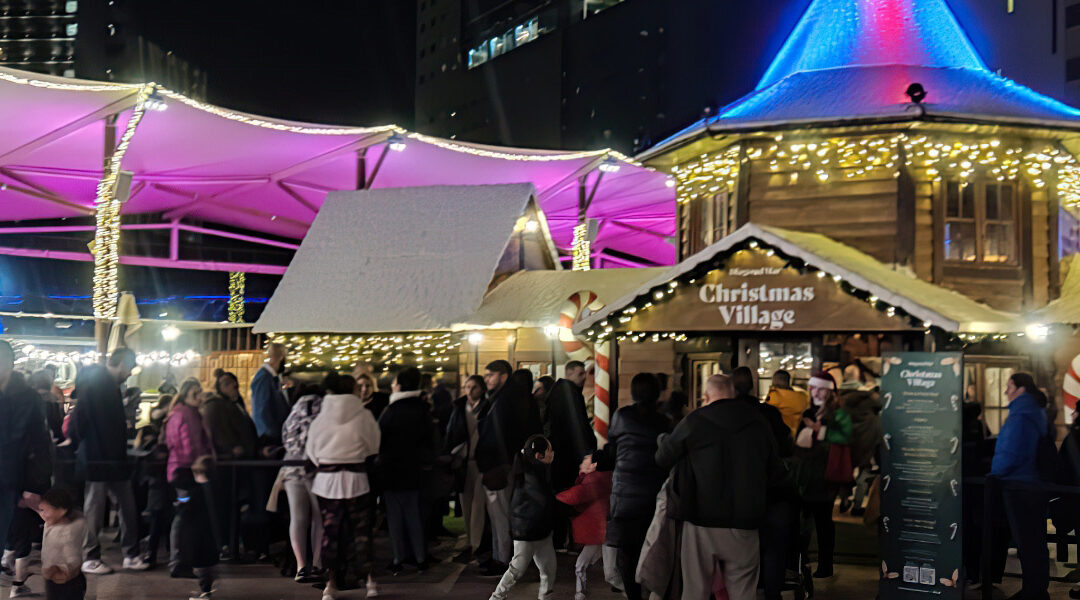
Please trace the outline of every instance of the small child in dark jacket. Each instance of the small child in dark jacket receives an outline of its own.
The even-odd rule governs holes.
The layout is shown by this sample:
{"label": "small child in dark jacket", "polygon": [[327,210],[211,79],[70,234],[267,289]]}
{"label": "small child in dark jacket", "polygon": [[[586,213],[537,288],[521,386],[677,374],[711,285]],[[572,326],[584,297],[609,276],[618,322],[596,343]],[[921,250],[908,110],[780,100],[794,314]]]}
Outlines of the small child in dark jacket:
{"label": "small child in dark jacket", "polygon": [[612,473],[596,471],[596,465],[590,460],[582,462],[579,468],[579,475],[574,486],[556,495],[559,501],[575,509],[576,514],[571,521],[574,542],[584,546],[579,555],[575,566],[576,582],[575,600],[585,600],[587,592],[586,577],[587,571],[590,566],[603,559],[605,580],[615,588],[621,589],[622,585],[616,570],[615,548],[604,544],[606,537],[606,525],[612,487]]}
{"label": "small child in dark jacket", "polygon": [[535,562],[540,572],[539,598],[543,600],[553,598],[556,567],[556,557],[552,537],[555,514],[555,497],[550,480],[550,466],[555,456],[550,442],[543,435],[532,435],[526,442],[520,454],[515,460],[510,520],[514,553],[507,570],[492,595],[490,600],[504,600],[528,567],[530,561]]}

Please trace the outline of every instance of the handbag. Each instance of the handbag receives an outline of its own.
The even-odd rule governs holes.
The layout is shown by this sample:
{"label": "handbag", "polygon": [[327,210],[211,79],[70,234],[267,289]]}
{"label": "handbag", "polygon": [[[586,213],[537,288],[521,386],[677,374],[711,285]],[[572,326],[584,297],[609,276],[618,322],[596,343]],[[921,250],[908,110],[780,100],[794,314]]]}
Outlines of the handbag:
{"label": "handbag", "polygon": [[852,460],[851,455],[851,449],[849,445],[833,443],[829,448],[828,455],[824,477],[827,482],[839,484],[848,484],[854,481]]}

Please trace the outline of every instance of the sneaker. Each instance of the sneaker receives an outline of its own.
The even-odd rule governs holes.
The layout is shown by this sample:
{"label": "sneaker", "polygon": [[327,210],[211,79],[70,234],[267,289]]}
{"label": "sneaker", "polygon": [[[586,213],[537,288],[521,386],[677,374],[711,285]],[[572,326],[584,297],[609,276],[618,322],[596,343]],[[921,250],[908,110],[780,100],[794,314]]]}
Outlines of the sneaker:
{"label": "sneaker", "polygon": [[376,582],[372,580],[368,580],[366,583],[366,598],[375,598],[379,596],[379,590]]}
{"label": "sneaker", "polygon": [[32,589],[27,585],[23,584],[21,585],[14,585],[12,586],[9,598],[20,598],[32,596],[34,595]]}
{"label": "sneaker", "polygon": [[139,571],[144,571],[150,569],[150,564],[146,562],[140,557],[134,557],[124,558],[122,566],[124,570]]}
{"label": "sneaker", "polygon": [[82,565],[82,572],[86,574],[99,575],[104,575],[111,574],[115,571],[108,565],[100,560],[87,560]]}
{"label": "sneaker", "polygon": [[586,600],[586,596],[585,594],[580,592],[576,592],[574,596],[574,600]]}
{"label": "sneaker", "polygon": [[313,583],[320,580],[320,578],[314,568],[305,567],[298,570],[293,580],[302,584]]}
{"label": "sneaker", "polygon": [[403,566],[399,563],[391,563],[387,568],[388,572],[395,576],[399,574],[403,571]]}
{"label": "sneaker", "polygon": [[189,598],[189,600],[210,600],[212,597],[212,592],[193,592]]}

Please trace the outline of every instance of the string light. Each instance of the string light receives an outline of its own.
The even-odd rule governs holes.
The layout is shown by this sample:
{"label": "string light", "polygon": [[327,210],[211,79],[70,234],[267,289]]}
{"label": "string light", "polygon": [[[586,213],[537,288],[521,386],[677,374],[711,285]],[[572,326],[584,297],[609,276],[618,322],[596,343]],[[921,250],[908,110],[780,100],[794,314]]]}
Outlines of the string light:
{"label": "string light", "polygon": [[103,176],[97,187],[96,204],[96,223],[94,245],[94,282],[93,299],[94,315],[99,318],[113,318],[117,309],[120,224],[121,203],[117,197],[116,189],[123,159],[135,131],[144,114],[146,101],[154,91],[156,84],[150,83],[143,86],[139,91],[134,108],[123,133],[105,166]]}
{"label": "string light", "polygon": [[229,290],[228,321],[232,323],[241,323],[244,321],[246,273],[242,272],[234,272],[229,274]]}
{"label": "string light", "polygon": [[[1051,142],[1027,140],[1004,140],[983,136],[950,134],[945,132],[911,134],[890,132],[850,136],[794,137],[744,141],[711,153],[706,153],[673,167],[672,174],[676,178],[678,202],[685,204],[694,198],[734,190],[740,165],[740,154],[745,149],[745,160],[759,164],[767,172],[778,174],[812,173],[818,183],[825,184],[833,180],[855,180],[886,175],[897,178],[903,165],[918,179],[936,181],[952,179],[966,184],[978,178],[1002,182],[1023,178],[1037,189],[1053,188],[1057,191],[1062,205],[1070,209],[1080,208],[1080,162],[1065,149]],[[799,177],[788,177],[788,184],[798,184]]]}
{"label": "string light", "polygon": [[[39,348],[27,342],[14,339],[11,343],[17,357],[14,363],[18,365],[34,360],[46,363],[61,364],[69,361],[76,364],[88,365],[100,363],[101,354],[96,351],[81,352],[77,351],[55,351]],[[143,367],[148,367],[154,364],[168,364],[175,367],[185,367],[202,356],[198,353],[190,349],[184,352],[155,351],[136,354],[136,363]]]}
{"label": "string light", "polygon": [[[787,256],[775,248],[762,248],[758,240],[748,240],[744,246],[730,249],[726,256],[702,265],[663,286],[653,288],[641,294],[632,305],[611,312],[583,334],[592,341],[609,339],[617,335],[620,340],[640,341],[644,333],[620,332],[616,334],[614,329],[632,321],[632,316],[643,311],[647,311],[673,296],[680,283],[691,284],[711,272],[720,270],[724,265],[727,258],[741,252],[757,252],[767,256],[777,256],[786,261],[789,267],[804,273],[816,270],[816,278],[823,278],[829,275],[818,266],[805,263],[801,258]],[[888,316],[906,319],[914,329],[921,328],[928,331],[934,326],[933,321],[918,319],[898,306],[893,306],[866,290],[860,289],[844,280],[840,274],[833,274],[832,279],[845,293],[859,299]],[[654,336],[659,334],[647,334]]]}
{"label": "string light", "polygon": [[415,364],[420,367],[430,363],[438,367],[451,361],[451,354],[463,344],[460,340],[454,340],[451,333],[401,334],[362,335],[332,334],[268,334],[269,341],[285,343],[294,366],[305,368],[344,368],[360,362],[404,364]]}

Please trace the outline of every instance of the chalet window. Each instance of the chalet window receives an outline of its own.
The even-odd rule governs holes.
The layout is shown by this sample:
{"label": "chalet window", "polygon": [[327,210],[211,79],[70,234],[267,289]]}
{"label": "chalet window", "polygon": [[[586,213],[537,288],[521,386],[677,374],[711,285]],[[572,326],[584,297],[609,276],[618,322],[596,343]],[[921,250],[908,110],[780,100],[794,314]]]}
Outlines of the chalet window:
{"label": "chalet window", "polygon": [[958,181],[947,181],[944,185],[944,240],[946,261],[954,263],[1015,265],[1018,261],[1017,225],[1018,192],[1013,183],[982,182],[963,184]]}
{"label": "chalet window", "polygon": [[722,191],[714,195],[694,198],[680,207],[680,251],[683,258],[696,253],[733,232],[736,227],[735,205],[732,195],[727,191]]}

